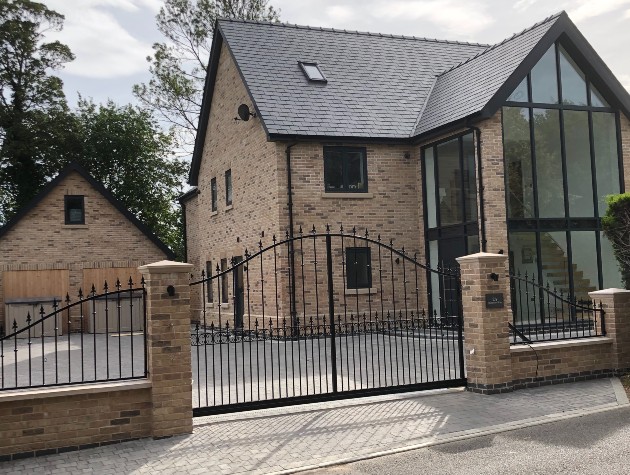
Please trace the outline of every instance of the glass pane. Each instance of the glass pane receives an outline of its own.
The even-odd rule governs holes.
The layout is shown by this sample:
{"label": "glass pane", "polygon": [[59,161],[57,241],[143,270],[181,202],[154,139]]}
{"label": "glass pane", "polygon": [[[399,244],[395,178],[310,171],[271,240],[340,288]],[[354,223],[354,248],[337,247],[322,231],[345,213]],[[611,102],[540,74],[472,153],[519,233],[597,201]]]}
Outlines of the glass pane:
{"label": "glass pane", "polygon": [[323,80],[324,78],[319,69],[316,65],[303,63],[303,66],[310,80]]}
{"label": "glass pane", "polygon": [[508,218],[529,218],[534,216],[533,180],[529,117],[528,109],[505,107],[503,111],[504,151],[508,191]]}
{"label": "glass pane", "polygon": [[564,104],[583,105],[587,105],[587,91],[584,73],[579,68],[570,57],[564,48],[560,47],[560,69],[561,73],[562,101]]}
{"label": "glass pane", "polygon": [[231,170],[228,170],[225,175],[226,195],[226,205],[229,205],[228,206],[232,204],[232,181]]}
{"label": "glass pane", "polygon": [[370,248],[346,248],[346,267],[347,287],[350,289],[363,288],[367,288],[371,286]]}
{"label": "glass pane", "polygon": [[211,207],[212,211],[216,211],[217,209],[217,187],[216,178],[211,179]]}
{"label": "glass pane", "polygon": [[479,235],[475,234],[476,235],[471,235],[467,236],[467,246],[468,244],[467,254],[474,254],[480,252],[480,246]]}
{"label": "glass pane", "polygon": [[538,263],[536,247],[536,234],[529,232],[509,232],[508,236],[510,255],[511,272],[520,277],[523,280],[515,279],[511,294],[514,310],[514,321],[519,324],[534,323],[540,320],[539,315],[540,311],[538,307],[534,288],[531,284],[527,285],[524,280],[531,281],[532,275],[538,282]]}
{"label": "glass pane", "polygon": [[569,213],[571,217],[594,217],[594,212],[590,146],[589,136],[588,117],[587,111],[564,111],[564,124],[565,138]]}
{"label": "glass pane", "polygon": [[599,92],[593,85],[590,86],[591,92],[591,105],[595,107],[609,107],[609,104],[604,100],[602,95]]}
{"label": "glass pane", "polygon": [[572,256],[574,288],[574,295],[577,300],[584,303],[590,300],[588,293],[599,289],[598,280],[597,251],[595,231],[571,231]]}
{"label": "glass pane", "polygon": [[549,285],[550,289],[557,292],[563,292],[565,296],[569,294],[569,284],[570,286],[566,232],[562,231],[556,232],[540,232],[541,251],[542,284],[545,286]]}
{"label": "glass pane", "polygon": [[366,176],[364,168],[365,164],[365,161],[361,152],[346,152],[348,184],[348,191],[366,191],[366,185],[364,177]]}
{"label": "glass pane", "polygon": [[603,284],[603,288],[624,288],[618,262],[614,255],[612,244],[602,232],[600,236],[601,256],[602,264]]}
{"label": "glass pane", "polygon": [[537,180],[537,185],[539,216],[543,218],[550,217],[565,217],[564,204],[561,150],[559,120],[559,114],[558,110],[542,109],[534,109],[534,128]]}
{"label": "glass pane", "polygon": [[[228,298],[228,283],[229,285],[228,278],[229,278],[228,274],[223,274],[221,277],[221,303],[228,303],[229,299]],[[227,260],[228,259],[224,258],[220,260],[221,272],[225,272],[227,269]]]}
{"label": "glass pane", "polygon": [[435,185],[434,163],[433,148],[427,148],[424,155],[425,161],[425,174],[426,178],[425,182],[426,190],[427,221],[429,229],[437,226],[436,210]]}
{"label": "glass pane", "polygon": [[72,223],[81,223],[83,220],[83,212],[82,208],[70,208],[69,211],[69,221]]}
{"label": "glass pane", "polygon": [[343,186],[343,162],[342,153],[337,151],[329,151],[325,152],[324,167],[325,191],[335,192],[336,191],[344,191]]}
{"label": "glass pane", "polygon": [[558,93],[555,48],[553,45],[544,55],[534,67],[531,72],[532,90],[532,102],[543,103],[550,103],[554,104],[558,103]]}
{"label": "glass pane", "polygon": [[459,140],[455,139],[438,146],[437,149],[437,161],[439,165],[438,171],[440,210],[440,225],[443,226],[462,222],[462,180],[459,159]]}
{"label": "glass pane", "polygon": [[464,184],[464,195],[465,221],[477,221],[477,197],[475,159],[475,149],[473,137],[473,133],[462,136],[463,156],[463,162],[464,168],[463,172]]}
{"label": "glass pane", "polygon": [[604,215],[607,207],[605,200],[606,195],[615,194],[620,193],[619,176],[619,169],[615,115],[611,113],[593,112],[592,116],[593,124],[593,135],[595,159],[597,183],[598,203],[599,217]]}
{"label": "glass pane", "polygon": [[[439,275],[435,272],[430,272],[431,289],[430,300],[431,298],[432,309],[438,312],[440,311],[440,282]],[[431,269],[436,270],[439,264],[438,259],[438,241],[429,241],[429,263]]]}
{"label": "glass pane", "polygon": [[527,86],[528,88],[527,80],[526,76],[522,81],[516,88],[507,100],[515,102],[528,102],[528,93]]}

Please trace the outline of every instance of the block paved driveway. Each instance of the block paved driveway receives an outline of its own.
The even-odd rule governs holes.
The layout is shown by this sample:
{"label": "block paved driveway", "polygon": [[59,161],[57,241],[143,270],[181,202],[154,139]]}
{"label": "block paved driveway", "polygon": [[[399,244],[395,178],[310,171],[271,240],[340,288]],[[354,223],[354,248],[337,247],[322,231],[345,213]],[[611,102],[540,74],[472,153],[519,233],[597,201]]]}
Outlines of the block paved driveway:
{"label": "block paved driveway", "polygon": [[357,399],[200,418],[195,419],[194,434],[159,440],[145,439],[76,452],[1,463],[0,473],[15,474],[71,473],[125,474],[130,473],[183,473],[187,474],[218,473],[270,473],[295,470],[327,462],[336,462],[417,445],[444,437],[486,431],[495,426],[581,410],[611,408],[627,403],[625,396],[615,396],[616,380],[604,379],[517,391],[502,395],[484,396],[458,390]]}

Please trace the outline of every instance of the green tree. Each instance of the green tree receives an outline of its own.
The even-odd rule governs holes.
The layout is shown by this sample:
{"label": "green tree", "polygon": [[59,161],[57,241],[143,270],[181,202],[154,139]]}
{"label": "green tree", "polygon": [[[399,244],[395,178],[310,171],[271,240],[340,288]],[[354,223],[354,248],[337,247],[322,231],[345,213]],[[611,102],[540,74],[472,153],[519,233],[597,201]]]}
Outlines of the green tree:
{"label": "green tree", "polygon": [[74,159],[80,163],[133,213],[172,249],[179,258],[183,257],[183,235],[180,209],[175,205],[176,197],[180,196],[188,165],[182,160],[170,158],[173,144],[172,134],[164,133],[150,111],[129,105],[119,106],[112,102],[96,106],[93,102],[80,99],[74,116],[78,147],[72,155],[66,156],[67,160]]}
{"label": "green tree", "polygon": [[48,31],[57,31],[62,28],[64,17],[40,3],[24,0],[0,0],[0,181],[2,185],[0,192],[0,219],[6,219],[33,197],[58,168],[60,153],[63,149],[69,119],[67,105],[62,86],[62,81],[51,73],[75,58],[69,48],[57,41],[45,42],[44,34]]}
{"label": "green tree", "polygon": [[624,284],[626,289],[630,289],[630,193],[624,193],[622,194],[612,195],[607,197],[607,208],[606,213],[602,218],[602,225],[605,234],[611,242],[615,256],[618,262]]}
{"label": "green tree", "polygon": [[132,90],[134,94],[144,106],[155,112],[160,119],[174,129],[179,147],[190,154],[193,145],[201,106],[205,76],[211,47],[214,25],[218,17],[254,20],[279,21],[279,12],[268,4],[268,0],[167,0],[156,17],[158,30],[165,36],[167,41],[153,44],[154,55],[147,57],[152,77],[148,83],[135,85]]}

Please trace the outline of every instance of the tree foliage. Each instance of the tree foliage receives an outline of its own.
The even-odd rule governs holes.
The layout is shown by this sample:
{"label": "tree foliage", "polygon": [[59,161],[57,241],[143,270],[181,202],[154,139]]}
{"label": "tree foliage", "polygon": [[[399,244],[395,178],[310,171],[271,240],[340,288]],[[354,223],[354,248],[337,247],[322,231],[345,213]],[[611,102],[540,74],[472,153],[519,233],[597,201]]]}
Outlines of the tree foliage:
{"label": "tree foliage", "polygon": [[40,3],[24,0],[0,0],[0,181],[2,185],[0,192],[0,202],[3,207],[0,217],[14,213],[16,209],[30,200],[58,168],[58,157],[64,146],[65,132],[67,128],[67,106],[61,80],[50,73],[75,58],[69,48],[57,41],[47,43],[43,37],[48,30],[61,30],[64,17]]}
{"label": "tree foliage", "polygon": [[110,191],[135,215],[164,241],[179,257],[183,257],[183,248],[181,214],[179,208],[175,207],[176,198],[181,195],[182,187],[187,171],[187,164],[182,160],[170,158],[173,141],[172,135],[163,132],[150,111],[129,105],[119,106],[112,102],[97,106],[92,102],[81,99],[73,116],[76,133],[76,149],[65,160],[74,160],[81,164]]}
{"label": "tree foliage", "polygon": [[158,30],[165,36],[167,41],[153,44],[154,55],[146,58],[150,65],[149,69],[152,76],[148,83],[138,84],[133,87],[134,94],[143,105],[154,111],[163,122],[174,128],[180,148],[188,153],[192,151],[203,94],[205,74],[208,63],[216,18],[234,18],[252,20],[279,21],[279,12],[268,4],[268,0],[167,0],[156,17]]}
{"label": "tree foliage", "polygon": [[607,197],[607,208],[606,213],[602,218],[602,224],[605,234],[611,242],[615,256],[618,262],[624,284],[626,289],[630,289],[630,193],[624,193],[622,194],[612,195]]}

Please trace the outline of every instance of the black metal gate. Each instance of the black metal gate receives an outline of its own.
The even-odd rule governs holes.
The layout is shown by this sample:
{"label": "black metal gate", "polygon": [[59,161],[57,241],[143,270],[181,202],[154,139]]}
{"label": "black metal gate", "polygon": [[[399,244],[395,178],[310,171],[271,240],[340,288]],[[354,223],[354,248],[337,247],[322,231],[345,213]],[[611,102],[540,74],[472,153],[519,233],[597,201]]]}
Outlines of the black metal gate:
{"label": "black metal gate", "polygon": [[[385,393],[460,386],[465,384],[462,333],[461,281],[457,270],[433,268],[418,262],[417,257],[383,242],[380,236],[373,240],[368,234],[333,232],[318,233],[314,230],[278,241],[275,236],[267,248],[260,242],[256,253],[244,252],[244,259],[232,262],[232,267],[223,271],[217,266],[214,276],[202,272],[201,279],[191,283],[204,298],[199,319],[191,331],[193,370],[193,413],[197,416],[217,413]],[[238,276],[242,274],[243,290],[237,288]]]}

